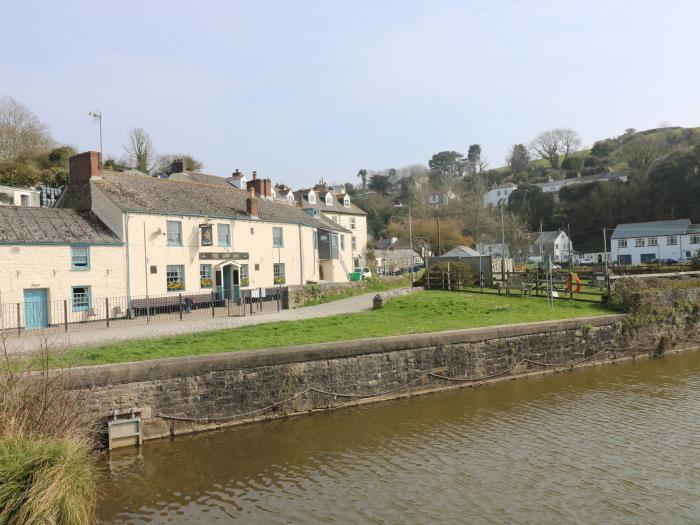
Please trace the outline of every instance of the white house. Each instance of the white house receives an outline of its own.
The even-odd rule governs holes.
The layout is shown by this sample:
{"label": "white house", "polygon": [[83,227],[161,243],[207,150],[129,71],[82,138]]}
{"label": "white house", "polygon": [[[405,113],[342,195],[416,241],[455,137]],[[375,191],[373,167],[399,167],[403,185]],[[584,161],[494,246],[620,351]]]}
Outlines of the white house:
{"label": "white house", "polygon": [[623,224],[617,225],[611,237],[611,259],[619,264],[644,264],[656,259],[671,259],[679,261],[687,260],[698,254],[700,247],[700,224],[691,224],[690,219],[673,220]]}
{"label": "white house", "polygon": [[507,244],[497,243],[492,243],[478,242],[476,248],[477,252],[478,252],[483,256],[502,256],[505,254],[506,259],[510,257],[510,252]]}
{"label": "white house", "polygon": [[559,230],[554,231],[546,231],[538,233],[533,243],[528,248],[528,257],[537,257],[552,256],[552,260],[557,263],[568,262],[573,252],[573,246],[566,232]]}
{"label": "white house", "polygon": [[509,196],[514,190],[518,188],[518,185],[513,183],[504,183],[490,190],[484,194],[483,199],[484,207],[496,207],[502,205],[507,205]]}

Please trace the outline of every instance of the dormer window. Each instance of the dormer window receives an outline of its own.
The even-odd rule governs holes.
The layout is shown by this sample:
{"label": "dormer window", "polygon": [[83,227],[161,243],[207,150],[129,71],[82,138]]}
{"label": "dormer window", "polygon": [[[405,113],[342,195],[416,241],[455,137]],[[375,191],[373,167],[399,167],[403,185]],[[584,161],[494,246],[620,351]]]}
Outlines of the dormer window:
{"label": "dormer window", "polygon": [[308,195],[308,200],[310,204],[316,204],[316,197],[315,193],[311,192]]}
{"label": "dormer window", "polygon": [[333,198],[331,194],[329,193],[328,192],[325,196],[325,202],[326,206],[332,206],[333,202]]}
{"label": "dormer window", "polygon": [[295,201],[294,200],[294,196],[290,191],[287,195],[287,200],[288,204],[293,205]]}
{"label": "dormer window", "polygon": [[348,195],[345,195],[343,201],[344,208],[345,207],[350,207],[350,199]]}

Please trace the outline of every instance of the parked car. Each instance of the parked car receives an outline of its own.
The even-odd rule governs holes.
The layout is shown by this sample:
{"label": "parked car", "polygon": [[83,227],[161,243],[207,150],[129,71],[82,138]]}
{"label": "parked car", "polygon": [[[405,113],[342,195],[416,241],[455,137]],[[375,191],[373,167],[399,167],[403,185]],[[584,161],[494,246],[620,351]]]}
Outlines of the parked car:
{"label": "parked car", "polygon": [[598,262],[594,260],[589,258],[581,258],[576,261],[576,264],[583,265],[590,265],[595,264]]}
{"label": "parked car", "polygon": [[426,268],[425,264],[417,264],[413,266],[412,271],[415,273]]}
{"label": "parked car", "polygon": [[364,279],[368,279],[372,277],[372,274],[369,268],[365,267],[358,267],[354,269],[354,272],[359,273],[361,274],[361,278]]}
{"label": "parked car", "polygon": [[674,259],[670,258],[661,258],[659,259],[653,259],[649,261],[649,264],[670,265],[673,265],[678,264],[678,261]]}
{"label": "parked car", "polygon": [[557,264],[552,264],[551,267],[552,270],[561,270],[562,268],[562,266]]}

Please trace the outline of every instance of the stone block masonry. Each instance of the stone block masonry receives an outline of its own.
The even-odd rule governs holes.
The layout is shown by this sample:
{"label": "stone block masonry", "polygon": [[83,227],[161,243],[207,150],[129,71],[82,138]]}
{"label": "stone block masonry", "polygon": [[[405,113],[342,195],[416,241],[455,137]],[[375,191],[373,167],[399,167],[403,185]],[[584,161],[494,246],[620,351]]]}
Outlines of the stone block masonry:
{"label": "stone block masonry", "polygon": [[112,410],[140,409],[151,416],[144,423],[145,440],[254,421],[301,414],[366,402],[406,396],[509,378],[556,369],[566,369],[602,361],[655,353],[685,330],[683,323],[626,328],[625,316],[606,316],[551,322],[543,322],[292,347],[97,366],[74,370],[75,385],[89,400],[90,409],[96,419],[107,417]]}

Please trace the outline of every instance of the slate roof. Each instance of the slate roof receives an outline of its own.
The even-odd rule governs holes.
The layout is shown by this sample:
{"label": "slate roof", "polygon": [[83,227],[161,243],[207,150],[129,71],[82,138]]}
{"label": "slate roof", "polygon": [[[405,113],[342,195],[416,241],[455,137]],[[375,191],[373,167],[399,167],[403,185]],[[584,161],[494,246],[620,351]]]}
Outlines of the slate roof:
{"label": "slate roof", "polygon": [[167,179],[184,182],[190,182],[210,184],[221,186],[230,186],[230,184],[225,178],[214,175],[196,172],[180,172],[171,174]]}
{"label": "slate roof", "polygon": [[[93,184],[123,211],[161,214],[166,215],[189,215],[225,218],[238,218],[247,217],[246,200],[250,193],[228,185],[224,186],[202,183],[184,182],[167,179],[158,179],[150,177],[118,172],[104,171],[101,178],[93,180]],[[325,218],[314,218],[299,208],[264,199],[258,199],[258,216],[260,220],[274,222],[300,224],[343,232],[350,231]]]}
{"label": "slate roof", "polygon": [[539,233],[535,241],[536,244],[545,244],[554,242],[561,232],[562,231],[556,230],[558,231],[544,231]]}
{"label": "slate roof", "polygon": [[316,195],[316,204],[309,203],[308,198],[309,189],[303,189],[294,192],[295,200],[301,203],[303,209],[312,208],[317,209],[323,212],[332,212],[359,215],[366,215],[366,212],[356,205],[351,201],[349,207],[345,207],[342,202],[338,202],[337,197],[331,192],[333,198],[331,206],[326,206],[324,197],[327,191],[315,191]]}
{"label": "slate roof", "polygon": [[692,227],[690,219],[681,219],[679,220],[657,221],[649,222],[621,224],[617,225],[611,237],[613,239],[618,239],[644,237],[651,237],[669,235],[679,235],[687,233]]}
{"label": "slate roof", "polygon": [[458,246],[441,255],[444,257],[470,257],[479,256],[479,252],[469,247],[465,246]]}
{"label": "slate roof", "polygon": [[18,207],[2,206],[0,210],[0,244],[66,244],[70,243],[89,244],[121,244],[121,242],[111,230],[91,211],[62,208]]}

